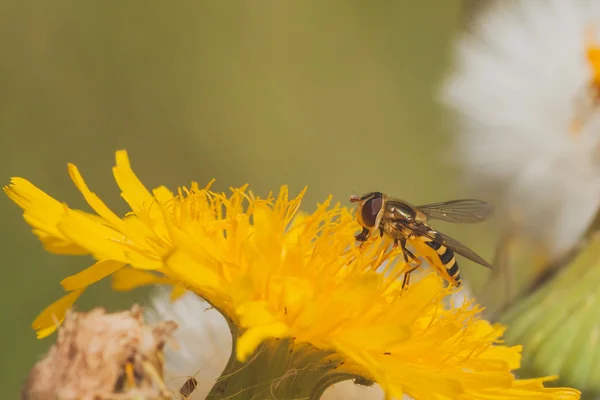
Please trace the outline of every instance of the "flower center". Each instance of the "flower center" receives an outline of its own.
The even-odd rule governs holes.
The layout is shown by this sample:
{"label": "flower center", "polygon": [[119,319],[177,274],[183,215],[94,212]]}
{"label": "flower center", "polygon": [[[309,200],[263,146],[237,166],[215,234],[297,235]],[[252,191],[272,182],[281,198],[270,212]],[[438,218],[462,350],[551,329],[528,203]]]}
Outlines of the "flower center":
{"label": "flower center", "polygon": [[585,49],[586,57],[590,70],[590,78],[587,84],[575,99],[575,114],[571,122],[569,131],[572,136],[578,137],[581,133],[585,125],[597,110],[600,103],[600,44],[596,39],[596,31],[594,25],[589,25],[585,33]]}

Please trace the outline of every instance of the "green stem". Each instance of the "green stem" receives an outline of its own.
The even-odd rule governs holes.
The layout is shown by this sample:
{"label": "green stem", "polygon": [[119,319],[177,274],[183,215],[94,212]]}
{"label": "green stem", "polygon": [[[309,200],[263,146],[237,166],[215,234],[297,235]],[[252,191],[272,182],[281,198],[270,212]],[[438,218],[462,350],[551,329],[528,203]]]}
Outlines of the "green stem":
{"label": "green stem", "polygon": [[[318,400],[326,389],[333,384],[343,381],[360,378],[353,374],[347,374],[340,370],[343,364],[334,354],[320,350],[306,344],[296,344],[293,339],[272,339],[263,343],[248,360],[242,363],[237,360],[236,353],[236,347],[239,331],[236,327],[231,327],[232,335],[232,352],[224,371],[207,396],[207,400],[223,399],[234,400],[268,399],[279,400]],[[371,382],[363,379],[363,382]]]}
{"label": "green stem", "polygon": [[[355,375],[349,374],[341,373],[339,374],[332,374],[325,377],[318,382],[314,387],[309,396],[309,400],[319,400],[325,391],[331,386],[337,383],[344,382],[342,381],[361,379]],[[374,383],[370,381],[365,381],[372,385]]]}
{"label": "green stem", "polygon": [[574,260],[561,268],[555,276],[535,291],[514,304],[501,315],[500,321],[509,327],[504,337],[509,345],[518,343],[524,346],[522,373],[529,375],[560,375],[560,383],[586,390],[589,393],[600,393],[600,360],[597,356],[600,352],[600,342],[597,338],[600,331],[600,323],[597,317],[600,305],[600,293],[596,290],[600,284],[600,237],[596,236],[591,238],[586,248],[578,254]]}

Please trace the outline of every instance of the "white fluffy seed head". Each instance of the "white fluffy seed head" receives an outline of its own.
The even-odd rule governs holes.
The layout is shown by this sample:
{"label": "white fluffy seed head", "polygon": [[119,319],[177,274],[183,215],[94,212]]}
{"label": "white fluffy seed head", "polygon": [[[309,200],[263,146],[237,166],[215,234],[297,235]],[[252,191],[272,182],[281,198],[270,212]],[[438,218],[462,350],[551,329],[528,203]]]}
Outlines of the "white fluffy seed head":
{"label": "white fluffy seed head", "polygon": [[471,30],[457,39],[454,70],[443,87],[442,101],[456,115],[455,157],[465,170],[465,179],[468,184],[493,197],[492,202],[523,218],[522,227],[531,234],[546,242],[557,255],[569,249],[587,228],[597,211],[600,201],[600,105],[593,103],[596,92],[591,87],[593,71],[587,59],[587,50],[590,28],[596,28],[596,40],[600,41],[600,0],[526,0],[522,1],[497,1],[484,10],[473,23]]}
{"label": "white fluffy seed head", "polygon": [[197,380],[198,385],[189,400],[204,400],[225,367],[231,351],[231,334],[228,326],[223,316],[192,292],[187,292],[180,298],[173,302],[170,298],[170,292],[163,287],[159,287],[152,298],[152,307],[147,310],[145,317],[150,322],[173,320],[179,325],[173,336],[177,346],[166,346],[165,351],[165,380],[169,388],[177,393],[188,378],[193,377]]}

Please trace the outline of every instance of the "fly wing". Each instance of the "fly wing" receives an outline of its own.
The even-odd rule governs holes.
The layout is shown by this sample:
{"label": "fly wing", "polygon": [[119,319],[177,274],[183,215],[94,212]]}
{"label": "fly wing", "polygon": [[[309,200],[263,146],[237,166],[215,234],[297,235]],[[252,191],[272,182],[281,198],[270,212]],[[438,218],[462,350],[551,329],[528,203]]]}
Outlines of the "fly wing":
{"label": "fly wing", "polygon": [[472,199],[461,199],[459,200],[454,200],[417,206],[416,208],[429,218],[454,223],[478,223],[486,220],[492,216],[495,208],[490,204],[480,200]]}
{"label": "fly wing", "polygon": [[431,240],[444,246],[458,254],[474,262],[490,269],[493,269],[492,265],[468,247],[447,235],[432,229],[423,225],[412,230],[418,235],[424,236]]}

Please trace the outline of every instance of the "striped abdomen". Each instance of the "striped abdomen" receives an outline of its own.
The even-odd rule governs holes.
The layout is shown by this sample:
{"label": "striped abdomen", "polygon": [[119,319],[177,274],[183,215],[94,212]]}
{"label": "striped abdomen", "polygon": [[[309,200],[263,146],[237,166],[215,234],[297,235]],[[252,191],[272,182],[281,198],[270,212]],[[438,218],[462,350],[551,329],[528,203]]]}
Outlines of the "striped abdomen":
{"label": "striped abdomen", "polygon": [[436,251],[438,255],[440,260],[444,266],[448,274],[454,282],[455,286],[460,286],[461,282],[459,267],[454,251],[441,244],[438,242],[432,241],[428,238],[422,237],[423,241],[430,247]]}

